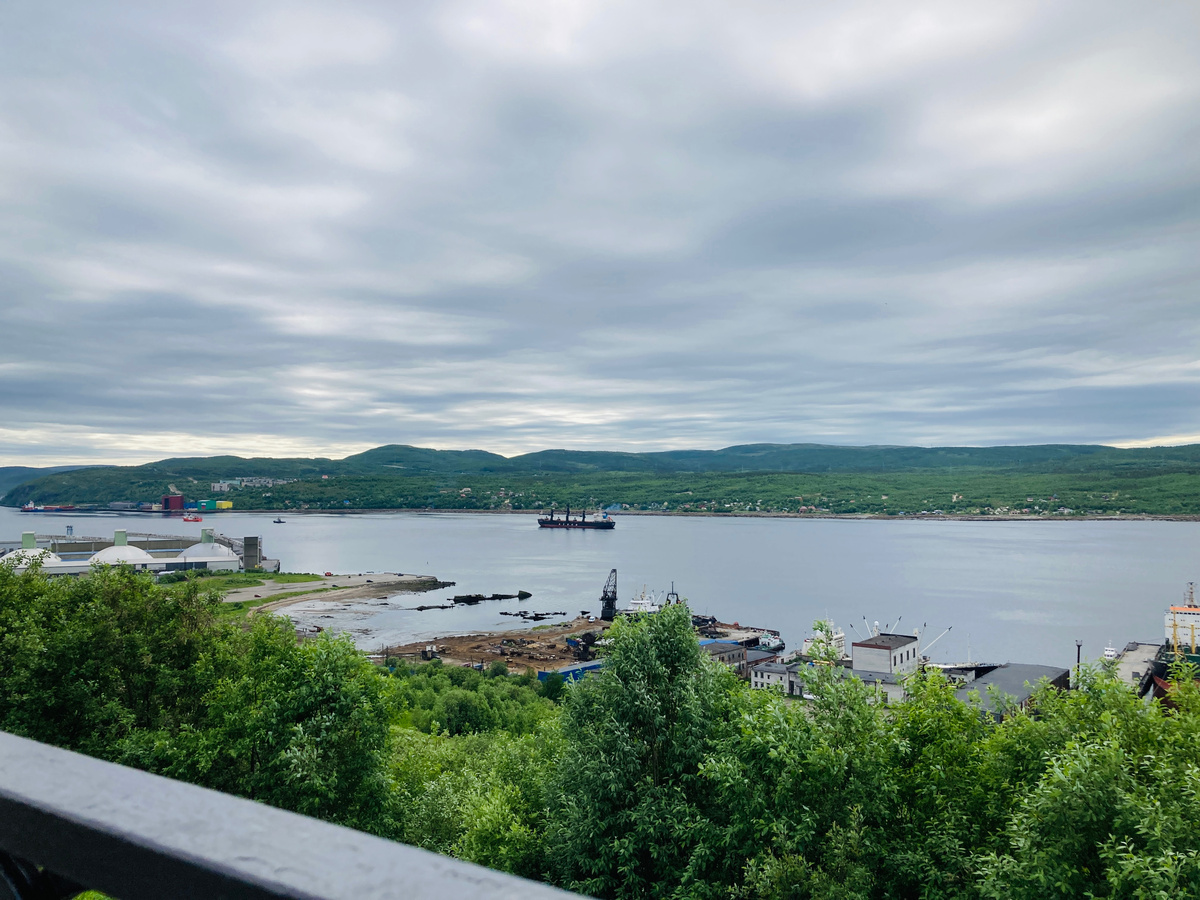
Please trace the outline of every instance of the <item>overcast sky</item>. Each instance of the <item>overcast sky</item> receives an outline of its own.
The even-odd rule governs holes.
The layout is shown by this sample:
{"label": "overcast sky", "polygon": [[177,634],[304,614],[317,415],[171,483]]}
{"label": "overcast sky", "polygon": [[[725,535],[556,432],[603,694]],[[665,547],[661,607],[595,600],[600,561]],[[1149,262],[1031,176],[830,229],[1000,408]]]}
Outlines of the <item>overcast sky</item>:
{"label": "overcast sky", "polygon": [[7,2],[0,5],[0,464],[145,461],[171,455],[342,455],[386,443],[517,452],[551,447],[649,449],[806,441],[848,444],[1176,443],[1200,439],[1200,3],[826,3],[574,0],[354,4]]}

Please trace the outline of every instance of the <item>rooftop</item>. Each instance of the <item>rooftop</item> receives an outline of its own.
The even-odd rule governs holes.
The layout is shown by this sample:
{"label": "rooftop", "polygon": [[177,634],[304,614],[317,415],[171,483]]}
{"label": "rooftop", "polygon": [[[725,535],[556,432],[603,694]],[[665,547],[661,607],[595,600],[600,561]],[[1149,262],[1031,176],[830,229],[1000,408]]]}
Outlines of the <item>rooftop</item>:
{"label": "rooftop", "polygon": [[960,699],[967,700],[971,691],[978,691],[980,696],[979,707],[993,713],[998,698],[989,695],[988,688],[994,686],[996,692],[1014,698],[1017,703],[1025,703],[1043,678],[1053,681],[1069,677],[1069,670],[1053,666],[1007,663],[996,668],[972,682],[959,688],[956,692]]}
{"label": "rooftop", "polygon": [[200,542],[192,545],[181,552],[176,559],[185,560],[212,559],[238,559],[237,554],[225,545],[213,542]]}
{"label": "rooftop", "polygon": [[873,684],[879,682],[890,684],[900,684],[903,678],[907,677],[907,673],[892,673],[858,669],[848,670],[843,669],[841,673],[845,676],[853,675],[866,684]]}
{"label": "rooftop", "polygon": [[881,633],[869,637],[863,640],[853,642],[851,646],[872,649],[883,649],[894,650],[917,641],[917,637],[913,635]]}
{"label": "rooftop", "polygon": [[711,654],[715,654],[732,652],[744,649],[741,644],[733,641],[715,640],[710,640],[701,642],[701,647]]}
{"label": "rooftop", "polygon": [[90,562],[108,565],[116,565],[125,563],[140,565],[156,562],[154,558],[144,550],[135,546],[118,544],[99,551],[92,556]]}
{"label": "rooftop", "polygon": [[760,663],[752,668],[752,671],[762,673],[785,674],[789,671],[789,667],[781,663],[775,662]]}

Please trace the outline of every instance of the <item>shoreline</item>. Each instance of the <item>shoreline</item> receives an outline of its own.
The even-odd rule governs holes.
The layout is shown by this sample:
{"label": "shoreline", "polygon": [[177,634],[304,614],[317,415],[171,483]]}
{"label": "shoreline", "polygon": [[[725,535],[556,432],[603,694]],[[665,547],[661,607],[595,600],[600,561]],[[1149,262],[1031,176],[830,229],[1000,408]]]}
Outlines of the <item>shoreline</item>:
{"label": "shoreline", "polygon": [[265,602],[246,611],[248,617],[265,612],[274,612],[298,603],[319,599],[333,602],[374,597],[382,591],[400,594],[418,594],[450,585],[431,575],[399,575],[391,573],[368,573],[375,577],[369,578],[364,575],[338,575],[326,576],[311,582],[298,583],[309,587],[297,587],[297,583],[278,583],[273,587],[264,586],[232,589],[222,596],[222,603],[240,602],[250,599],[263,599],[262,594],[287,594],[277,600]]}
{"label": "shoreline", "polygon": [[[630,509],[613,513],[614,518],[630,516],[709,518],[767,518],[836,521],[892,521],[1055,522],[1090,521],[1119,522],[1153,521],[1200,522],[1200,514],[1155,514],[1151,513],[1043,515],[1005,514],[939,514],[837,513],[796,513],[784,511],[754,511],[722,512]],[[273,515],[286,514],[295,516],[328,515],[340,516],[402,513],[419,514],[492,515],[542,516],[545,511],[502,509],[409,508],[399,507],[362,509],[245,509],[206,511],[206,516],[245,515]],[[163,512],[97,509],[56,512],[46,514],[66,516],[102,513],[120,517],[153,517],[157,519],[177,520],[182,518]],[[4,507],[19,511],[21,507]]]}

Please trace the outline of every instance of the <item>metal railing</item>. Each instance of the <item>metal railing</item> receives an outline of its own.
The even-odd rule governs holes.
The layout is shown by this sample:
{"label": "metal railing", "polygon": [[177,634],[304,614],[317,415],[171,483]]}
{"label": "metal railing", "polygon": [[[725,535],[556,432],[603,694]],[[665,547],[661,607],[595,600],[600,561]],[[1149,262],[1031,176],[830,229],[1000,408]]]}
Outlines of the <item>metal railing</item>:
{"label": "metal railing", "polygon": [[561,900],[575,896],[544,885],[250,801],[99,760],[0,732],[0,898],[65,898],[90,888],[123,900],[155,900],[159,898],[261,900],[265,898],[451,900],[486,897],[490,900]]}

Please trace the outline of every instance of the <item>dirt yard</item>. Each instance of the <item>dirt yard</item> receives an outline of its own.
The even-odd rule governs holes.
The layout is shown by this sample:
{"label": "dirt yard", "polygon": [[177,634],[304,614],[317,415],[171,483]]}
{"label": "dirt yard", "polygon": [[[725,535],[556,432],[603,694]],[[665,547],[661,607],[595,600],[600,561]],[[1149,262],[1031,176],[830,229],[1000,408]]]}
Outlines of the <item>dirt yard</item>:
{"label": "dirt yard", "polygon": [[460,665],[488,664],[497,660],[504,662],[513,673],[558,669],[577,661],[565,642],[568,637],[579,639],[588,631],[600,637],[610,623],[599,620],[590,623],[586,617],[578,617],[572,621],[542,625],[506,631],[440,638],[435,641],[421,641],[389,648],[385,655],[419,661],[423,650],[433,645],[445,665]]}

